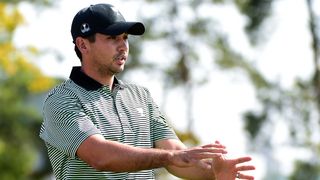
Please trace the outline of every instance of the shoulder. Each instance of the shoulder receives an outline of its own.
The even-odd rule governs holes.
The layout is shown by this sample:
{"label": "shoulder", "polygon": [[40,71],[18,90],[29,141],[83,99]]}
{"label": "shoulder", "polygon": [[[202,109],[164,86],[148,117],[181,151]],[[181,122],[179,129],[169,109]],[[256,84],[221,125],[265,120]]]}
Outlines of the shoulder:
{"label": "shoulder", "polygon": [[76,94],[77,88],[74,82],[70,80],[66,80],[60,84],[56,86],[48,92],[47,97],[46,95],[45,101],[56,99],[57,100],[61,99],[62,100],[66,100],[67,97],[72,98],[72,97],[76,97]]}

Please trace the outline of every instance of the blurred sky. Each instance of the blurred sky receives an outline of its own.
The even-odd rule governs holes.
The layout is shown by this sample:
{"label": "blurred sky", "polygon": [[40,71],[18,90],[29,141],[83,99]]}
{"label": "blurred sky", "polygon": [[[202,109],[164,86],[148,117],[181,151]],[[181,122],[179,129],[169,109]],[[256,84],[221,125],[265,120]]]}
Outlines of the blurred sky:
{"label": "blurred sky", "polygon": [[[233,47],[244,54],[248,55],[250,59],[256,59],[255,64],[268,78],[279,81],[285,86],[289,87],[297,76],[304,78],[309,77],[312,72],[312,55],[310,49],[310,39],[308,29],[305,0],[279,0],[274,4],[273,15],[266,28],[268,32],[267,43],[254,49],[250,49],[247,39],[242,30],[246,20],[241,17],[233,6],[222,6],[212,9],[204,7],[203,16],[212,16],[219,21],[222,30],[228,33]],[[247,154],[246,147],[247,142],[244,136],[241,114],[249,109],[256,109],[260,107],[255,99],[254,89],[243,76],[239,76],[238,72],[227,73],[212,67],[208,76],[211,81],[202,87],[196,89],[194,97],[194,117],[196,121],[194,128],[195,132],[205,144],[218,139],[229,148],[230,157]],[[80,64],[74,52],[70,30],[70,26],[74,15],[82,8],[92,4],[103,2],[114,4],[129,21],[139,21],[135,15],[138,10],[148,11],[140,1],[128,1],[124,3],[119,0],[110,0],[106,1],[88,0],[75,1],[71,0],[60,0],[55,6],[49,9],[40,11],[36,10],[26,3],[22,3],[20,7],[26,19],[26,25],[18,29],[15,38],[15,43],[21,47],[32,44],[41,50],[52,48],[62,55],[64,61],[58,61],[55,56],[50,55],[32,61],[41,68],[45,74],[57,77],[67,78],[72,67]],[[164,110],[175,127],[182,130],[186,127],[186,118],[183,92],[176,90],[169,94],[168,107]],[[137,75],[132,79],[141,85],[148,87],[156,100],[160,105],[162,95],[161,84],[142,73]],[[297,158],[301,152],[283,148],[278,152],[279,160],[285,158],[280,167],[284,173],[290,172],[291,168],[290,154],[294,153]],[[265,166],[261,158],[255,155],[254,162],[259,169],[254,173],[259,180],[265,172]],[[278,133],[278,138],[275,143],[281,144],[286,138],[283,127],[279,126],[274,133]],[[320,7],[319,0],[317,0],[315,6]],[[152,55],[161,58],[165,58],[160,55]]]}

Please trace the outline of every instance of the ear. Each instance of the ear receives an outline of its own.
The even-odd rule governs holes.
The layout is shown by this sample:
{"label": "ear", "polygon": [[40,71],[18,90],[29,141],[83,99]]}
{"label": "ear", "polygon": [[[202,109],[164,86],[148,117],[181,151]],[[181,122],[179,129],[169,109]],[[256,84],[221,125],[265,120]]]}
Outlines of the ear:
{"label": "ear", "polygon": [[81,37],[77,37],[75,43],[78,48],[82,54],[86,53],[88,50],[87,40]]}

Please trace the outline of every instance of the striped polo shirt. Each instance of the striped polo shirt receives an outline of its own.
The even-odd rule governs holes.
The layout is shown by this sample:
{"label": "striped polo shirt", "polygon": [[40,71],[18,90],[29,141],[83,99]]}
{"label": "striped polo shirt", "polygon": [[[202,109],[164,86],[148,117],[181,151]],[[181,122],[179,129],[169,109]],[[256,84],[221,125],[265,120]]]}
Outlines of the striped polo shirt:
{"label": "striped polo shirt", "polygon": [[40,131],[40,137],[45,141],[47,148],[50,161],[52,165],[54,174],[57,179],[154,179],[154,174],[153,170],[146,170],[135,172],[131,172],[117,173],[105,171],[98,171],[93,168],[80,159],[76,154],[77,149],[82,142],[91,135],[96,134],[101,134],[108,140],[115,141],[142,148],[154,148],[155,141],[166,139],[176,139],[177,137],[173,130],[168,124],[151,97],[149,92],[146,88],[131,84],[125,83],[115,78],[112,92],[108,86],[102,85],[82,72],[80,67],[73,67],[70,78],[50,91],[44,103],[43,111],[44,119]]}

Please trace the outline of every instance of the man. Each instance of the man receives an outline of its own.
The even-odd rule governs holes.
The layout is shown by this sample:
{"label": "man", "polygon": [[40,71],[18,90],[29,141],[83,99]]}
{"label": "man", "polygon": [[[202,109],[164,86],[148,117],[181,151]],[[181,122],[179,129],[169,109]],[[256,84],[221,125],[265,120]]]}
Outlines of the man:
{"label": "man", "polygon": [[177,137],[152,99],[147,89],[133,84],[124,83],[115,77],[116,74],[122,72],[128,57],[129,48],[128,41],[128,34],[135,35],[142,35],[145,30],[144,25],[139,22],[127,22],[114,6],[107,4],[97,4],[83,9],[76,14],[72,22],[71,31],[76,52],[81,62],[81,67],[74,67],[71,73],[70,78],[49,92],[44,104],[44,120],[40,132],[40,137],[45,141],[55,177],[59,179],[154,179],[153,168],[165,167],[169,172],[178,177],[192,179],[214,179],[225,180],[238,178],[247,179],[253,179],[253,177],[239,172],[254,169],[254,166],[240,164],[249,161],[251,157],[245,157],[228,160],[221,155],[227,153],[224,146],[217,142],[199,147],[187,148]]}

